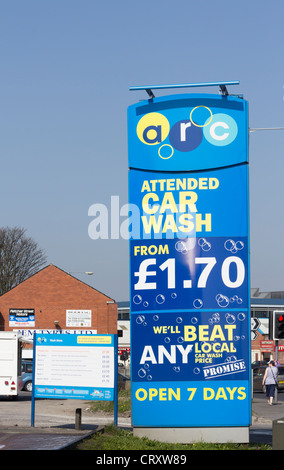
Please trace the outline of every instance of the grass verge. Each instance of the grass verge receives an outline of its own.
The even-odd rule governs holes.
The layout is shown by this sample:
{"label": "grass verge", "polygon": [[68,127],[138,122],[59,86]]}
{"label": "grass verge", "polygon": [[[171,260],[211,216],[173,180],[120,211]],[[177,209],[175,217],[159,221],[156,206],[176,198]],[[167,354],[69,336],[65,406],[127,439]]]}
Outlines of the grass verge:
{"label": "grass verge", "polygon": [[150,440],[146,438],[140,438],[133,436],[132,431],[118,428],[113,425],[107,425],[105,428],[103,433],[95,433],[92,437],[81,442],[75,447],[73,447],[73,450],[96,450],[105,451],[109,450],[124,451],[136,450],[151,451],[182,451],[186,452],[192,450],[270,450],[271,446],[264,444],[236,444],[232,443],[220,444],[213,444],[202,442],[191,444],[173,444],[161,442],[154,440]]}

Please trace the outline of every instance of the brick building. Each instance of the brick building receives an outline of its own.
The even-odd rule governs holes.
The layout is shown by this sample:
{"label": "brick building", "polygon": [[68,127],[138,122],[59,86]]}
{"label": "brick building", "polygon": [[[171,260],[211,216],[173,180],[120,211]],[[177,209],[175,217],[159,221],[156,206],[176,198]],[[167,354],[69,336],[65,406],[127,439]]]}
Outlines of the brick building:
{"label": "brick building", "polygon": [[24,337],[29,331],[30,335],[33,330],[90,330],[99,334],[117,334],[117,305],[114,300],[53,265],[49,265],[38,272],[0,297],[0,331],[20,330]]}

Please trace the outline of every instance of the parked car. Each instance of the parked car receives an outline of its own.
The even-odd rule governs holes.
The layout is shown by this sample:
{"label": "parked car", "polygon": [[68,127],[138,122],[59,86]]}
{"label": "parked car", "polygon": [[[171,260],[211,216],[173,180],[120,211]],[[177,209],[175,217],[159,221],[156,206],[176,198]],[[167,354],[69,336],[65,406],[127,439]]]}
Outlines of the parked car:
{"label": "parked car", "polygon": [[24,360],[22,362],[22,385],[23,383],[22,390],[23,390],[31,392],[32,390],[32,377],[33,365],[32,361]]}
{"label": "parked car", "polygon": [[[260,366],[262,367],[257,367],[253,369],[252,374],[253,372],[253,391],[265,391],[265,385],[263,388],[262,383],[263,378],[266,368],[265,366]],[[284,366],[280,365],[278,368],[278,389],[280,390],[284,390]]]}
{"label": "parked car", "polygon": [[263,367],[267,366],[268,362],[267,364],[267,361],[254,361],[253,363],[252,361],[251,367],[254,368],[263,366]]}
{"label": "parked car", "polygon": [[130,383],[130,378],[128,376],[124,375],[119,372],[118,373],[118,388],[123,389],[128,388]]}

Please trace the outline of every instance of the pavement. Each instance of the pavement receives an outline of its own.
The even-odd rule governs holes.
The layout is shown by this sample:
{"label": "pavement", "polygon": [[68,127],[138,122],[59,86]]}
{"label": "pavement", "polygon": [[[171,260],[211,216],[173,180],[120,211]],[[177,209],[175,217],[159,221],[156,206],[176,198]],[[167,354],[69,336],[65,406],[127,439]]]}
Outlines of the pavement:
{"label": "pavement", "polygon": [[[99,415],[88,413],[85,418],[83,413],[79,429],[75,429],[75,424],[66,419],[67,423],[54,425],[48,424],[32,426],[26,423],[19,425],[13,423],[0,426],[0,450],[67,450],[79,442],[90,437],[97,432],[103,432],[104,425],[113,422],[113,416],[106,417]],[[283,418],[283,426],[284,424],[284,396],[279,398],[275,404],[271,406],[268,405],[265,399],[258,394],[255,394],[252,402],[252,424],[250,428],[250,443],[264,443],[272,445],[272,433],[273,421]],[[118,427],[125,427],[131,429],[131,418],[122,418],[118,417]]]}

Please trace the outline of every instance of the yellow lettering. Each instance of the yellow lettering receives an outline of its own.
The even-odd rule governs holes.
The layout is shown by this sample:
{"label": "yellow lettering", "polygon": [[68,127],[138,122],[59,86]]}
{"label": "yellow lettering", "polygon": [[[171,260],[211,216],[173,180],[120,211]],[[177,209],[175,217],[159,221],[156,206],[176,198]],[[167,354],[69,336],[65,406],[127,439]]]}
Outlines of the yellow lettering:
{"label": "yellow lettering", "polygon": [[171,402],[172,398],[173,398],[177,400],[178,401],[180,401],[180,388],[177,389],[176,392],[171,388],[169,390],[168,398]]}
{"label": "yellow lettering", "polygon": [[[137,389],[137,390],[135,394],[136,399],[140,401],[144,401],[147,397],[147,391],[145,389],[141,388]],[[141,395],[142,392],[142,397]]]}
{"label": "yellow lettering", "polygon": [[222,329],[220,325],[215,325],[213,328],[212,333],[210,339],[211,341],[215,341],[215,339],[220,338],[221,341],[225,341],[225,337],[222,331]]}
{"label": "yellow lettering", "polygon": [[228,329],[228,341],[232,341],[233,339],[233,330],[236,329],[236,325],[225,325],[224,327],[227,331]]}
{"label": "yellow lettering", "polygon": [[213,399],[215,394],[213,389],[211,388],[204,388],[203,393],[203,399],[205,400],[209,400]]}
{"label": "yellow lettering", "polygon": [[225,400],[227,400],[227,397],[225,391],[223,387],[220,387],[217,392],[216,394],[216,398],[214,399],[219,400],[221,398]]}
{"label": "yellow lettering", "polygon": [[238,400],[242,400],[246,398],[245,387],[239,387],[238,390],[239,395],[238,398],[237,396]]}
{"label": "yellow lettering", "polygon": [[199,178],[199,189],[208,189],[208,179],[206,178]]}
{"label": "yellow lettering", "polygon": [[208,325],[200,325],[199,328],[199,341],[209,341],[208,331],[209,327]]}
{"label": "yellow lettering", "polygon": [[187,388],[187,391],[191,392],[190,393],[188,400],[192,400],[195,394],[197,389],[195,388]]}
{"label": "yellow lettering", "polygon": [[180,212],[186,212],[186,207],[188,206],[190,212],[197,212],[197,209],[195,204],[198,198],[197,193],[196,193],[192,191],[185,191],[180,193],[179,201],[180,207]]}
{"label": "yellow lettering", "polygon": [[162,202],[160,213],[164,213],[167,209],[174,213],[176,213],[178,212],[173,194],[172,192],[166,192],[164,195]]}
{"label": "yellow lettering", "polygon": [[197,338],[196,332],[196,328],[194,326],[186,325],[184,328],[184,337],[185,341],[195,341]]}
{"label": "yellow lettering", "polygon": [[174,179],[168,179],[166,180],[167,190],[175,190],[175,184],[176,180]]}
{"label": "yellow lettering", "polygon": [[158,390],[154,388],[150,388],[149,391],[149,400],[152,401],[152,399],[158,395]]}
{"label": "yellow lettering", "polygon": [[163,215],[159,215],[158,219],[157,221],[154,215],[150,215],[149,220],[148,222],[146,215],[141,217],[145,233],[149,234],[151,232],[151,228],[153,228],[154,232],[155,233],[159,233],[159,232],[161,228],[163,217]]}
{"label": "yellow lettering", "polygon": [[209,178],[209,189],[217,189],[219,186],[219,180],[216,178]]}
{"label": "yellow lettering", "polygon": [[159,400],[162,401],[166,401],[167,399],[167,389],[165,388],[160,388],[159,391]]}
{"label": "yellow lettering", "polygon": [[154,214],[158,211],[159,207],[159,205],[155,205],[150,208],[149,203],[149,202],[151,199],[155,202],[159,202],[159,198],[157,194],[153,193],[148,193],[147,195],[146,193],[142,200],[142,208],[145,213],[150,214]]}
{"label": "yellow lettering", "polygon": [[167,400],[171,401],[174,399],[178,401],[180,400],[180,387],[175,390],[171,388],[149,388],[148,393],[146,389],[140,388],[135,392],[135,398],[140,401],[144,401],[147,399],[152,402],[155,398],[159,400],[160,401],[165,401]]}
{"label": "yellow lettering", "polygon": [[147,191],[150,192],[150,186],[148,181],[146,179],[143,183],[142,187],[141,192]]}
{"label": "yellow lettering", "polygon": [[173,232],[177,232],[177,228],[174,217],[172,214],[168,214],[170,215],[167,215],[165,221],[162,232],[165,233],[168,231],[166,230],[171,230]]}
{"label": "yellow lettering", "polygon": [[228,344],[224,343],[223,344],[221,348],[221,352],[230,352],[229,349],[229,348]]}
{"label": "yellow lettering", "polygon": [[234,395],[237,389],[237,387],[235,387],[232,389],[228,387],[226,387],[226,390],[229,392],[230,400],[233,400],[234,399]]}
{"label": "yellow lettering", "polygon": [[210,232],[211,230],[211,214],[205,214],[205,218],[206,219],[202,220],[202,215],[200,214],[196,214],[196,231],[201,233],[203,224],[206,232]]}
{"label": "yellow lettering", "polygon": [[193,222],[188,219],[193,219],[193,217],[192,215],[187,213],[188,214],[182,214],[179,218],[179,223],[184,225],[181,225],[178,227],[179,231],[186,233],[193,231],[195,226]]}

